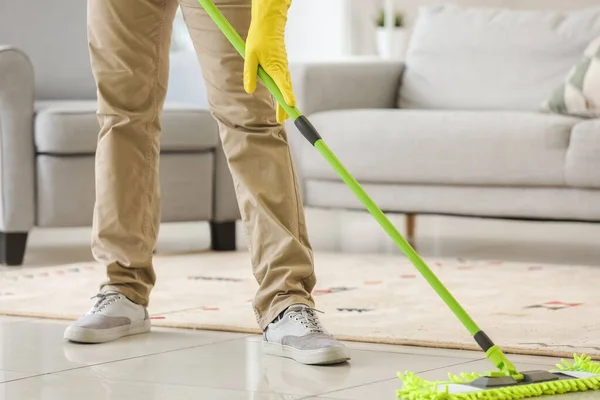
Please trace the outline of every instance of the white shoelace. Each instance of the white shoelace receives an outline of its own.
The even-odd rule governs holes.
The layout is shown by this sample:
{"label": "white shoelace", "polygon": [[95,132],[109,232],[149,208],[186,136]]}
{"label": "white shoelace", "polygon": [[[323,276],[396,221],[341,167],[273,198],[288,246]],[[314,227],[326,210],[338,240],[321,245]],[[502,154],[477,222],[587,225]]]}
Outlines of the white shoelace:
{"label": "white shoelace", "polygon": [[312,333],[326,333],[324,328],[321,324],[316,312],[323,313],[323,312],[318,310],[307,307],[303,307],[302,309],[298,310],[293,310],[288,314],[290,318],[294,318],[307,328],[308,331]]}
{"label": "white shoelace", "polygon": [[120,299],[121,294],[117,292],[108,292],[106,293],[100,293],[90,298],[93,299],[97,298],[98,300],[94,305],[90,311],[90,313],[94,314],[103,310],[109,305]]}

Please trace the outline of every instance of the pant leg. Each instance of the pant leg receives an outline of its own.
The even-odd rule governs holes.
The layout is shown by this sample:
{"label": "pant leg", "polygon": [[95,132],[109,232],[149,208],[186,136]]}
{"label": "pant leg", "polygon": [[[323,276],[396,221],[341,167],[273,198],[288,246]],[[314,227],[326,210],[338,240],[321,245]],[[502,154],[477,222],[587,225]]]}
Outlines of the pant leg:
{"label": "pant leg", "polygon": [[[243,58],[239,55],[196,0],[179,0],[185,19],[196,49],[206,83],[211,111],[218,122],[224,151],[232,175],[249,248],[254,275],[260,286],[253,303],[258,323],[264,329],[277,315],[291,304],[300,303],[313,306],[312,290],[315,284],[312,252],[308,238],[298,184],[285,131],[276,121],[276,105],[270,93],[260,84],[251,96],[243,90]],[[217,0],[214,2],[242,37],[246,38],[251,16],[251,0]]]}
{"label": "pant leg", "polygon": [[147,305],[150,293],[156,279],[152,263],[152,255],[158,235],[160,216],[160,199],[158,175],[160,123],[159,116],[165,99],[168,76],[169,48],[173,21],[177,5],[177,0],[88,0],[88,29],[91,64],[98,90],[98,118],[100,126],[95,162],[96,180],[96,198],[93,218],[92,251],[95,259],[107,266],[107,280],[102,287],[117,289],[136,303]]}

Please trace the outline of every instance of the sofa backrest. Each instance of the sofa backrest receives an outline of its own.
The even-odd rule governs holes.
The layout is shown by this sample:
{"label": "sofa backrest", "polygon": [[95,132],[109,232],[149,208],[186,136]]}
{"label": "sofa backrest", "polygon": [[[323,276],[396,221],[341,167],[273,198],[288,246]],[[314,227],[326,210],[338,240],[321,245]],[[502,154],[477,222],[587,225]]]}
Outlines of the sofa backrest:
{"label": "sofa backrest", "polygon": [[1,0],[2,4],[0,14],[0,44],[17,47],[26,53],[34,67],[36,94],[36,99],[92,99],[96,97],[95,85],[90,67],[86,26],[87,0],[41,0],[37,1],[17,0]]}
{"label": "sofa backrest", "polygon": [[406,57],[406,66],[400,91],[398,105],[404,108],[429,109],[460,109],[481,110],[485,109],[533,111],[539,110],[555,88],[564,80],[570,70],[581,58],[585,49],[593,39],[600,36],[600,7],[571,11],[551,11],[515,10],[488,8],[465,8],[452,5],[422,6],[412,35]]}

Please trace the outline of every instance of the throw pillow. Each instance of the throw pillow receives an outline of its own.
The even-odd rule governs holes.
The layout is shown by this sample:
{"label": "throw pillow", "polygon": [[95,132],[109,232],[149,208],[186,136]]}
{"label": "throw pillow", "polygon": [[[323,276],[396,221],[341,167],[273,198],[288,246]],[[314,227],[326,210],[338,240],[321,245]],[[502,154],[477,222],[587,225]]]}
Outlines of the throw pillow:
{"label": "throw pillow", "polygon": [[586,118],[593,118],[600,117],[600,37],[592,42],[587,48],[581,61],[571,69],[566,79],[565,83],[556,89],[553,94],[547,105],[550,111],[557,113]]}

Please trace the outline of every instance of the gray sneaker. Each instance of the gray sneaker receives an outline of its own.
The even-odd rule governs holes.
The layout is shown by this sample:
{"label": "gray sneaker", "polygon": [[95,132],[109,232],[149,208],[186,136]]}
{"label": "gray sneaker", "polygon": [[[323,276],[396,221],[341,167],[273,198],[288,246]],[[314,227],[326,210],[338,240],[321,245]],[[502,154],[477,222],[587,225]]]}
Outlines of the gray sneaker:
{"label": "gray sneaker", "polygon": [[102,343],[118,339],[125,336],[149,332],[151,327],[150,319],[146,308],[131,301],[122,294],[115,291],[109,291],[105,293],[100,293],[93,297],[98,299],[92,308],[84,315],[79,319],[71,324],[65,331],[64,338],[70,341],[82,343]]}
{"label": "gray sneaker", "polygon": [[315,310],[304,305],[293,305],[287,309],[285,313],[267,327],[264,333],[263,351],[267,354],[290,358],[303,364],[322,365],[342,363],[350,360],[349,350],[345,345],[338,341],[324,329],[320,322]]}

